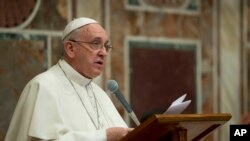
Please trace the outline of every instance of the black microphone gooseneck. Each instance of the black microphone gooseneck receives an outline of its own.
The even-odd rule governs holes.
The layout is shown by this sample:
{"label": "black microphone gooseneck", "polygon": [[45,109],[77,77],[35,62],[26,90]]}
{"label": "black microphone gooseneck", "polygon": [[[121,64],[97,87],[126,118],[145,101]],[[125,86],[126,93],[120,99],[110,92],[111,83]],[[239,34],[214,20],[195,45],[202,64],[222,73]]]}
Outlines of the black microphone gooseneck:
{"label": "black microphone gooseneck", "polygon": [[110,92],[113,93],[122,104],[124,108],[125,108],[129,115],[138,127],[140,124],[140,123],[138,119],[130,106],[126,100],[123,95],[120,91],[118,87],[118,83],[114,80],[109,80],[107,83],[107,87]]}

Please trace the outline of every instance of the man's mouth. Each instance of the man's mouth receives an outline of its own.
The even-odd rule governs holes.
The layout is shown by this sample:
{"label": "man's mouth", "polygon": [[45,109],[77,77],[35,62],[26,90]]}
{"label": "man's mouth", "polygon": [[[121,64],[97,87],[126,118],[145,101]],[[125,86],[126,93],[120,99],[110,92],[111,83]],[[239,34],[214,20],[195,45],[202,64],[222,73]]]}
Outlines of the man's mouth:
{"label": "man's mouth", "polygon": [[101,61],[99,61],[94,62],[100,65],[103,65],[103,61],[99,60]]}

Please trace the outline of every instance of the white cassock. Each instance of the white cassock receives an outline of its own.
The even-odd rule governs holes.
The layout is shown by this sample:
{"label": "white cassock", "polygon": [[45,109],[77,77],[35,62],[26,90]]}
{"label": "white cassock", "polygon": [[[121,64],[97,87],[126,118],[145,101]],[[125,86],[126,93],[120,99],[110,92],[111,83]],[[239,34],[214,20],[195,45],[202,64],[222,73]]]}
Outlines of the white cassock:
{"label": "white cassock", "polygon": [[[5,141],[29,141],[32,137],[45,140],[72,141],[106,141],[107,138],[105,129],[111,127],[119,126],[120,127],[127,127],[127,126],[108,96],[102,89],[89,79],[85,78],[77,72],[68,64],[63,60],[58,60],[60,62],[47,71],[37,76],[27,84],[22,93],[18,102],[13,116],[6,136]],[[88,93],[89,89],[86,87],[90,87],[92,93]]]}

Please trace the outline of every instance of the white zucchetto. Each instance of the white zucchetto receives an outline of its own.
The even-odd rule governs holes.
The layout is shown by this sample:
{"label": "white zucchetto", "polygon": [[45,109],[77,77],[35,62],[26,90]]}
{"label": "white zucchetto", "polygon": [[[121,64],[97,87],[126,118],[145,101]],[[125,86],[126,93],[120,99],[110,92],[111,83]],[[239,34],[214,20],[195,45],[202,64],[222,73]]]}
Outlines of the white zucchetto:
{"label": "white zucchetto", "polygon": [[83,26],[94,23],[99,23],[95,20],[90,18],[82,17],[81,18],[77,18],[68,23],[65,28],[63,32],[62,39],[63,40],[64,40],[66,36],[74,30]]}

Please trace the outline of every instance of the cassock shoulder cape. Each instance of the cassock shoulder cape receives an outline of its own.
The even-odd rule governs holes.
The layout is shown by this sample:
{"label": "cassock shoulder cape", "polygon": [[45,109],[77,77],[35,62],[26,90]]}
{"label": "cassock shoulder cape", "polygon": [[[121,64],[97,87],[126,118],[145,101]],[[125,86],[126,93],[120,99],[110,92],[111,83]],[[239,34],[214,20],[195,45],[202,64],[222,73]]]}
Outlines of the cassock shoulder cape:
{"label": "cassock shoulder cape", "polygon": [[[109,97],[102,89],[89,79],[85,78],[77,72],[68,64],[64,60],[60,60],[59,63],[78,92],[85,106],[82,103],[69,81],[60,68],[58,64],[54,66],[47,71],[33,78],[25,87],[19,99],[6,136],[5,141],[28,141],[33,137],[46,140],[73,141],[106,141],[106,133],[105,129],[109,127],[119,126],[122,127],[127,127],[127,125],[119,114]],[[102,129],[97,130],[93,121],[97,124],[97,118],[90,101],[85,88],[86,84],[91,84],[91,85],[96,96]]]}

